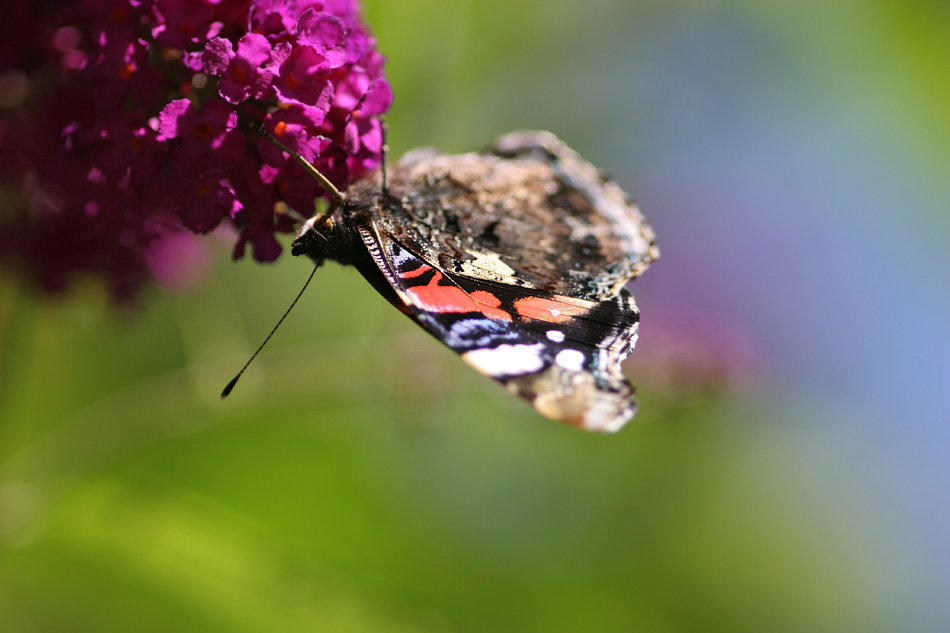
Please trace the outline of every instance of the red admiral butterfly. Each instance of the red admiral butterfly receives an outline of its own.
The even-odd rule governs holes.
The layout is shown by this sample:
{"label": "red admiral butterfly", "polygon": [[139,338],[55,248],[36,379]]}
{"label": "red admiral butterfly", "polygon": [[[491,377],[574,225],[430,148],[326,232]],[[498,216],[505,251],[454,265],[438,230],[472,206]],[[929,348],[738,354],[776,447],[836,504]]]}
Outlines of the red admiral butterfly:
{"label": "red admiral butterfly", "polygon": [[590,431],[618,431],[635,413],[633,389],[620,372],[620,362],[631,353],[637,338],[639,311],[625,284],[643,272],[659,255],[652,228],[622,190],[549,132],[517,132],[500,137],[485,151],[449,156],[427,148],[411,151],[383,172],[354,183],[329,210],[308,220],[293,241],[292,254],[309,256],[318,266],[328,259],[356,267],[382,296],[478,370],[491,377],[549,418]]}

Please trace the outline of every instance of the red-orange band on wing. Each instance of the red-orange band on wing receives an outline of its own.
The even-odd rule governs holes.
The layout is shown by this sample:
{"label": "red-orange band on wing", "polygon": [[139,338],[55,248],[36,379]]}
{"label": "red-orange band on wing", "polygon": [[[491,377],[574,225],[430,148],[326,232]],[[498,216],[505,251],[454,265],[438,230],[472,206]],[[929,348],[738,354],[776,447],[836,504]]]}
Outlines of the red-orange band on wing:
{"label": "red-orange band on wing", "polygon": [[404,279],[408,279],[418,277],[422,275],[431,270],[431,267],[427,265],[422,265],[417,268],[407,272],[403,272],[399,273],[399,277]]}
{"label": "red-orange band on wing", "polygon": [[515,309],[520,316],[527,318],[553,323],[562,323],[571,317],[585,313],[589,308],[585,305],[581,305],[537,297],[525,297],[514,302]]}
{"label": "red-orange band on wing", "polygon": [[499,320],[512,320],[512,316],[504,310],[498,308],[502,303],[500,299],[489,292],[478,290],[470,293],[470,295],[479,305],[479,309],[485,316]]}
{"label": "red-orange band on wing", "polygon": [[470,295],[457,286],[442,286],[438,284],[443,278],[442,272],[436,271],[432,279],[427,285],[407,288],[406,292],[411,296],[414,304],[424,310],[440,313],[453,313],[480,312],[489,318],[505,320],[511,320],[511,316],[503,310],[496,308],[502,303],[499,299],[490,293],[483,291],[475,291]]}

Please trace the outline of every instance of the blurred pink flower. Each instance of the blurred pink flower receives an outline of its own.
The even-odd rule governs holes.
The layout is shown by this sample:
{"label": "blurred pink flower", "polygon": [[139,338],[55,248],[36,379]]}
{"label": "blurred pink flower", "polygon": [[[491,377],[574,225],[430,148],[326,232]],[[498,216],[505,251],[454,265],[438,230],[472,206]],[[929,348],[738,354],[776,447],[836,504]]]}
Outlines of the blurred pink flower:
{"label": "blurred pink flower", "polygon": [[672,309],[652,308],[647,322],[641,324],[641,336],[634,354],[626,366],[632,381],[645,391],[681,403],[692,397],[752,387],[761,378],[764,370],[762,359],[752,341],[740,329],[680,305]]}

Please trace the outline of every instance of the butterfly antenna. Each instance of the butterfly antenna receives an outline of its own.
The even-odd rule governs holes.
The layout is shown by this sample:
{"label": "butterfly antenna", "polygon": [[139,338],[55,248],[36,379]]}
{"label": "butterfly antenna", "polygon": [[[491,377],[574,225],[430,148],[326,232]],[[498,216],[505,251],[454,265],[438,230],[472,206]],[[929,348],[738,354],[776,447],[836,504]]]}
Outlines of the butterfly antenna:
{"label": "butterfly antenna", "polygon": [[384,197],[388,197],[389,193],[388,188],[387,167],[389,151],[388,138],[388,125],[384,116],[380,117],[382,139],[381,154],[382,193]]}
{"label": "butterfly antenna", "polygon": [[234,378],[226,385],[221,394],[221,400],[225,399],[231,392],[238,381],[250,364],[255,359],[283,322],[301,297],[312,279],[317,269],[323,263],[321,259],[316,265],[308,278],[296,297],[280,319],[268,335]]}
{"label": "butterfly antenna", "polygon": [[326,191],[338,202],[343,201],[343,195],[330,180],[319,171],[298,152],[289,148],[270,133],[259,125],[252,124],[251,128],[258,133],[266,137],[278,147],[285,152],[302,167],[310,175],[315,178]]}

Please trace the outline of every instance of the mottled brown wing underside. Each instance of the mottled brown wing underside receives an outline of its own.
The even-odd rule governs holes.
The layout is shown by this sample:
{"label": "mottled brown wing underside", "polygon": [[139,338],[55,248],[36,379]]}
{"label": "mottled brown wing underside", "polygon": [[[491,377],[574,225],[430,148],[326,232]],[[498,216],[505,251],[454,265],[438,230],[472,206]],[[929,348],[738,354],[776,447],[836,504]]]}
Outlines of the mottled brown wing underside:
{"label": "mottled brown wing underside", "polygon": [[390,192],[402,201],[406,214],[383,215],[382,228],[433,265],[462,276],[499,282],[598,302],[616,295],[626,282],[640,274],[659,254],[652,229],[621,189],[549,132],[516,132],[498,138],[490,148],[482,152],[448,156],[427,149],[410,152],[390,168]]}

